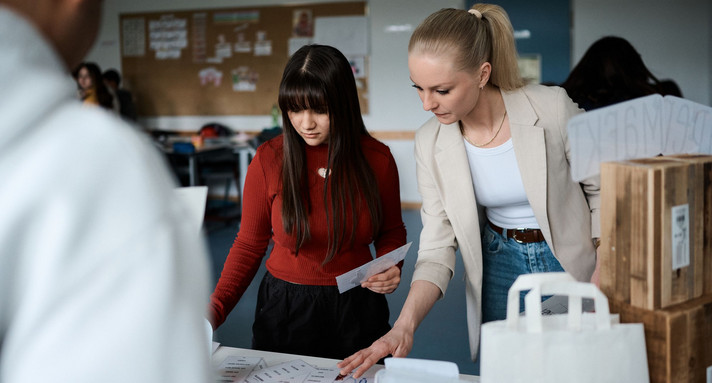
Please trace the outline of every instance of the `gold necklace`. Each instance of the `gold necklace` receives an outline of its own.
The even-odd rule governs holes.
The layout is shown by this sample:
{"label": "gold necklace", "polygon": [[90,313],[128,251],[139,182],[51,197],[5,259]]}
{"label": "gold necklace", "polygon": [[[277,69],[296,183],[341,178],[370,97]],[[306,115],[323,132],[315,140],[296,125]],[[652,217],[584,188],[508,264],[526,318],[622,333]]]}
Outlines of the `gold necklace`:
{"label": "gold necklace", "polygon": [[499,127],[494,135],[487,143],[479,145],[473,142],[465,135],[462,123],[460,123],[460,130],[462,135],[465,139],[467,142],[476,147],[484,147],[488,145],[494,141],[494,140],[498,135],[501,130],[507,113],[505,108],[505,110],[503,116],[503,117],[499,126]]}

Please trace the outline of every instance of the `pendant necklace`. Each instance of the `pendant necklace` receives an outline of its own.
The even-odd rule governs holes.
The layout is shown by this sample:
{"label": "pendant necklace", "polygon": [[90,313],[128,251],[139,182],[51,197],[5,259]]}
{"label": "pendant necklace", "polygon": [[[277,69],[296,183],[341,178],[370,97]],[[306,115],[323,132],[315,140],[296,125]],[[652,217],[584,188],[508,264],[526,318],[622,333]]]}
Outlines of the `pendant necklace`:
{"label": "pendant necklace", "polygon": [[460,123],[460,130],[462,135],[465,139],[467,142],[476,147],[484,147],[488,145],[493,142],[498,135],[502,128],[503,124],[504,121],[507,114],[506,109],[505,109],[501,122],[497,130],[492,138],[487,142],[483,144],[479,144],[479,145],[473,142],[465,135],[462,123]]}

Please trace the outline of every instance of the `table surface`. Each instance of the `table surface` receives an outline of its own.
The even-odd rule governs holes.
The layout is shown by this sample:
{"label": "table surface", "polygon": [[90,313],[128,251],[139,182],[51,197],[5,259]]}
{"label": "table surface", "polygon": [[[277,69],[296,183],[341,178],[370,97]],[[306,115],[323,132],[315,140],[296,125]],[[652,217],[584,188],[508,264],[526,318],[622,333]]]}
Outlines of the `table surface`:
{"label": "table surface", "polygon": [[[215,365],[219,365],[227,356],[237,356],[262,357],[267,365],[271,366],[298,359],[317,367],[327,368],[334,367],[339,360],[291,354],[262,351],[249,349],[220,346],[213,354],[212,358]],[[376,372],[385,367],[382,365],[374,365],[362,376],[368,379],[368,383],[373,383]],[[478,382],[481,380],[477,376],[461,374],[460,377],[461,381],[472,382]],[[342,381],[346,383],[353,382],[358,382],[352,378],[347,378]]]}

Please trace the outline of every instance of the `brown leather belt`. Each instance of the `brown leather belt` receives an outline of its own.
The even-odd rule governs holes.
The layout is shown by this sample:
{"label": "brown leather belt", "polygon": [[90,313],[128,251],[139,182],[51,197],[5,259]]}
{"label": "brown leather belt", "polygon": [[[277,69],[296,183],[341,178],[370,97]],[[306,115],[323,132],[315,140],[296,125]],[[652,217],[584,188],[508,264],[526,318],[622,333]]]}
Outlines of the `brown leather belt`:
{"label": "brown leather belt", "polygon": [[511,238],[520,243],[532,243],[541,242],[545,240],[542,232],[538,229],[504,229],[495,225],[490,222],[488,222],[491,228],[496,232],[502,235],[507,238]]}

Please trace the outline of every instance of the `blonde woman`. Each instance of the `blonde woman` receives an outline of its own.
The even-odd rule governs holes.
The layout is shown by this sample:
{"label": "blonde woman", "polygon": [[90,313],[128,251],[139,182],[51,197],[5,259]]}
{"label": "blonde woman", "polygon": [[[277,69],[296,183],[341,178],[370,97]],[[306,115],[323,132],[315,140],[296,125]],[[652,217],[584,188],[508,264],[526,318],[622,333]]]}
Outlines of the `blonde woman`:
{"label": "blonde woman", "polygon": [[571,179],[566,124],[570,117],[581,112],[562,88],[524,84],[519,74],[512,26],[505,11],[497,5],[477,4],[471,10],[443,9],[431,15],[417,27],[410,39],[408,62],[412,82],[422,101],[424,109],[435,115],[417,131],[415,146],[418,183],[423,202],[421,213],[423,223],[417,264],[408,297],[392,330],[368,348],[357,353],[338,364],[344,374],[358,367],[355,378],[378,360],[390,354],[399,357],[406,356],[412,348],[414,332],[438,299],[442,297],[454,273],[456,250],[461,250],[466,275],[468,328],[472,360],[477,358],[480,323],[505,318],[507,290],[519,274],[566,270],[580,280],[590,281],[596,262],[595,242],[599,236],[599,187],[597,179],[580,183]]}

